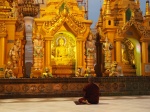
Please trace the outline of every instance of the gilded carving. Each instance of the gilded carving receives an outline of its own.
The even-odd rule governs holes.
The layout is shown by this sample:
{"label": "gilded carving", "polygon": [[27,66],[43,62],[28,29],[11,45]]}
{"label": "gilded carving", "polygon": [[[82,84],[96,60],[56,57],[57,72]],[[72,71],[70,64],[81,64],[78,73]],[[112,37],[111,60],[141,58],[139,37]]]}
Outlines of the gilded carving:
{"label": "gilded carving", "polygon": [[15,4],[14,6],[15,2],[11,2],[11,4],[9,1],[5,0],[0,0],[0,18],[10,18],[15,17],[16,13],[16,7]]}
{"label": "gilded carving", "polygon": [[0,34],[5,34],[7,30],[6,31],[6,27],[5,22],[0,22]]}
{"label": "gilded carving", "polygon": [[127,49],[123,43],[122,45],[122,62],[125,64],[129,64],[129,59],[127,58],[129,58],[127,54]]}
{"label": "gilded carving", "polygon": [[33,53],[34,57],[34,67],[36,70],[40,70],[41,69],[43,64],[42,59],[43,59],[42,56],[43,58],[43,53],[44,41],[41,35],[42,34],[36,33],[36,37],[33,37],[33,42],[34,48],[33,46],[34,50],[34,55]]}
{"label": "gilded carving", "polygon": [[13,2],[11,5],[11,10],[9,19],[10,18],[16,18],[18,14],[17,10],[17,6],[16,2]]}
{"label": "gilded carving", "polygon": [[18,77],[19,69],[20,66],[19,66],[21,62],[20,60],[21,58],[21,40],[18,38],[19,39],[15,40],[14,44],[10,49],[8,53],[9,58],[7,63],[6,66],[4,76],[5,74],[5,78],[14,78]]}
{"label": "gilded carving", "polygon": [[16,31],[18,32],[23,31],[25,26],[24,19],[22,14],[20,14],[17,21],[16,26]]}
{"label": "gilded carving", "polygon": [[[57,15],[49,21],[44,22],[42,26],[42,30],[46,32],[47,33],[49,33],[54,34],[57,30],[58,32],[58,30],[62,25],[62,24],[66,23],[76,34],[81,34],[85,33],[86,29],[86,27],[84,23],[76,19],[73,14],[71,14],[67,11],[69,10],[65,4],[64,5],[62,10],[61,8],[59,15]],[[45,12],[44,15],[46,12],[45,10]]]}
{"label": "gilded carving", "polygon": [[85,33],[86,29],[87,31],[85,24],[78,20],[77,20],[73,14],[72,13],[69,17],[69,21],[66,23],[70,26],[71,25],[73,26],[71,28],[75,30],[76,33],[77,31],[77,34],[81,34]]}
{"label": "gilded carving", "polygon": [[150,37],[150,34],[146,27],[145,27],[139,22],[135,21],[135,19],[133,16],[130,21],[126,22],[126,23],[122,28],[118,29],[118,35],[120,36],[124,34],[133,24],[136,28],[141,34],[142,35],[146,38]]}
{"label": "gilded carving", "polygon": [[92,33],[90,33],[87,39],[86,44],[86,56],[88,57],[92,57],[90,56],[94,57],[95,51],[95,45]]}
{"label": "gilded carving", "polygon": [[118,76],[117,66],[117,62],[115,61],[113,61],[111,65],[111,67],[110,71],[109,76]]}
{"label": "gilded carving", "polygon": [[75,75],[77,77],[83,77],[84,73],[84,71],[82,67],[78,67],[80,68],[77,68]]}
{"label": "gilded carving", "polygon": [[53,77],[53,76],[49,68],[47,67],[45,67],[45,70],[42,74],[42,78],[49,78]]}
{"label": "gilded carving", "polygon": [[135,66],[135,61],[134,50],[134,46],[130,40],[126,39],[124,39],[122,46],[122,60],[124,64],[131,64],[134,68]]}
{"label": "gilded carving", "polygon": [[53,34],[59,29],[63,22],[64,22],[65,18],[58,15],[56,17],[50,21],[45,21],[42,26],[42,29],[44,32]]}
{"label": "gilded carving", "polygon": [[96,55],[95,51],[96,52],[95,48],[95,44],[94,37],[92,33],[93,32],[90,32],[85,43],[86,55],[85,53],[86,57],[86,72],[85,76],[90,76],[90,75],[94,76],[95,72],[94,70],[95,58],[95,53]]}
{"label": "gilded carving", "polygon": [[11,61],[8,61],[5,69],[4,74],[5,78],[15,78],[12,65]]}
{"label": "gilded carving", "polygon": [[18,66],[19,59],[21,56],[21,40],[17,39],[17,41],[16,39],[13,46],[10,50],[9,53],[10,61],[12,62],[13,68],[19,67]]}
{"label": "gilded carving", "polygon": [[111,68],[112,58],[112,51],[111,51],[113,48],[112,43],[107,40],[109,39],[106,38],[104,43],[103,43],[104,57],[104,61],[105,65],[104,66],[106,70]]}
{"label": "gilded carving", "polygon": [[43,44],[44,46],[43,42],[44,42],[40,34],[37,33],[37,34],[33,41],[34,45],[34,55],[33,53],[34,57],[43,57]]}
{"label": "gilded carving", "polygon": [[66,16],[58,15],[50,21],[45,21],[42,26],[42,30],[46,32],[47,33],[49,33],[54,34],[57,30],[58,32],[58,30],[62,24],[66,21],[66,23],[74,32],[78,34],[82,34],[85,33],[86,29],[85,23],[84,25],[81,21],[76,20],[75,17],[72,17],[74,16],[69,14],[66,18]]}

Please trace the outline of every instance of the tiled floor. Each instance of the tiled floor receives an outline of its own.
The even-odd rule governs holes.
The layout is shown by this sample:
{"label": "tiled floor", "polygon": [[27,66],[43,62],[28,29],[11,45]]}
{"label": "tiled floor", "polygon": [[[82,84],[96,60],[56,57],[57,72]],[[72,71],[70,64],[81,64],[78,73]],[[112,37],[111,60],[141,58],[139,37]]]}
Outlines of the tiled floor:
{"label": "tiled floor", "polygon": [[77,105],[73,102],[75,101],[79,98],[76,97],[66,98],[29,98],[11,99],[0,99],[0,112],[150,112],[150,96],[113,96],[109,97],[100,97],[100,103],[96,105]]}

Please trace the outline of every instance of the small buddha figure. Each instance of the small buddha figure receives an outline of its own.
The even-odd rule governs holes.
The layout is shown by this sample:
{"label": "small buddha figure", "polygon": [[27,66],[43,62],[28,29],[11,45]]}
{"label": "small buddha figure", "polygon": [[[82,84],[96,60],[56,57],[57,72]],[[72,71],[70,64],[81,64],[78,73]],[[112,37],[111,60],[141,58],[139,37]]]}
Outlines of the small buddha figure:
{"label": "small buddha figure", "polygon": [[77,77],[81,77],[82,75],[82,68],[78,68],[75,75]]}
{"label": "small buddha figure", "polygon": [[117,66],[117,62],[115,61],[113,61],[111,65],[111,67],[110,71],[109,76],[118,76],[118,73],[116,68]]}
{"label": "small buddha figure", "polygon": [[52,73],[50,73],[50,71],[48,67],[47,68],[46,66],[45,71],[42,75],[42,78],[48,78],[53,77]]}
{"label": "small buddha figure", "polygon": [[112,43],[109,42],[106,36],[105,43],[103,43],[103,50],[107,52],[111,51],[113,48]]}
{"label": "small buddha figure", "polygon": [[11,61],[8,61],[7,65],[6,66],[5,73],[4,71],[5,78],[15,78],[12,68],[12,64]]}
{"label": "small buddha figure", "polygon": [[122,44],[122,60],[124,64],[129,64],[129,56],[127,55],[127,51],[125,46],[126,45]]}
{"label": "small buddha figure", "polygon": [[37,34],[35,39],[34,40],[34,56],[37,57],[43,57],[43,50],[42,52],[43,46],[43,39],[42,39],[40,34]]}
{"label": "small buddha figure", "polygon": [[93,36],[94,35],[90,34],[89,35],[86,42],[86,55],[89,56],[94,56],[94,55],[95,51],[94,53],[95,49],[95,46],[93,40]]}
{"label": "small buddha figure", "polygon": [[11,48],[9,52],[9,56],[12,62],[14,68],[17,67],[18,67],[18,63],[21,53],[20,55],[21,51],[21,43],[19,39],[17,40],[16,40],[13,47]]}
{"label": "small buddha figure", "polygon": [[56,48],[56,57],[60,58],[61,57],[67,57],[67,48],[65,46],[65,40],[63,38],[59,38],[58,42],[58,46]]}
{"label": "small buddha figure", "polygon": [[112,61],[111,57],[112,59],[112,51],[113,47],[112,43],[108,41],[107,37],[106,36],[105,43],[103,43],[104,56],[105,68],[106,69],[110,69]]}
{"label": "small buddha figure", "polygon": [[84,77],[88,77],[92,76],[91,71],[92,70],[88,67],[87,66],[86,72],[84,76]]}

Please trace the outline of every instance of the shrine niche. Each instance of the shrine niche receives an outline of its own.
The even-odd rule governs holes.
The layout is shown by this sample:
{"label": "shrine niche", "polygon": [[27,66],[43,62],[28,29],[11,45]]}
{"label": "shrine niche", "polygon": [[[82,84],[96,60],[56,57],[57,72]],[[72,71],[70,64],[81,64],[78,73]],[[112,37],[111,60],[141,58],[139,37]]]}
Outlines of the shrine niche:
{"label": "shrine niche", "polygon": [[63,32],[55,34],[53,40],[52,39],[51,50],[51,60],[53,75],[57,75],[57,74],[61,75],[65,75],[67,76],[72,75],[72,77],[75,73],[76,59],[76,41],[75,37],[68,32]]}
{"label": "shrine niche", "polygon": [[52,43],[52,56],[51,54],[52,61],[52,65],[75,65],[75,59],[76,55],[75,57],[76,51],[76,41],[75,37],[71,36],[73,35],[69,35],[66,33],[57,33],[54,37]]}

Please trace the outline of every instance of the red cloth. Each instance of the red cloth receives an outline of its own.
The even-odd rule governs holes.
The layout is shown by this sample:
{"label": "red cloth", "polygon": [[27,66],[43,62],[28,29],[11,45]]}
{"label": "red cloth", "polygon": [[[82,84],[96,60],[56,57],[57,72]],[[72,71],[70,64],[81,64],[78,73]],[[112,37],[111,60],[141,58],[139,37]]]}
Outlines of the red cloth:
{"label": "red cloth", "polygon": [[80,104],[82,101],[83,100],[87,100],[89,103],[94,104],[98,104],[99,102],[99,88],[96,84],[92,83],[90,83],[86,85],[83,89],[83,90],[85,93],[84,97],[80,99],[79,100]]}

